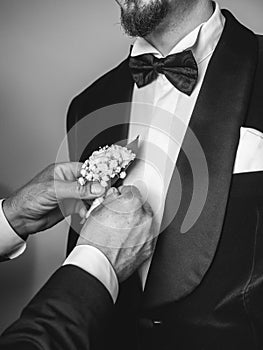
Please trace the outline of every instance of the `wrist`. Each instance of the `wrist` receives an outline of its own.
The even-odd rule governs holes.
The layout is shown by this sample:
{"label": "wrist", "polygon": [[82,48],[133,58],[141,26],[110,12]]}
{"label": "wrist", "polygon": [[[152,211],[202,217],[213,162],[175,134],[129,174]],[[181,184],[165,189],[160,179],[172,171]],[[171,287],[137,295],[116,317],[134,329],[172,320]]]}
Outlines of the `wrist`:
{"label": "wrist", "polygon": [[85,244],[87,245],[77,245],[72,251],[63,264],[64,265],[74,265],[84,270],[98,279],[106,288],[110,294],[115,304],[119,291],[119,285],[117,276],[111,264],[103,252],[99,249],[94,246]]}
{"label": "wrist", "polygon": [[9,224],[12,228],[17,234],[20,237],[25,241],[28,237],[29,233],[27,231],[27,226],[24,218],[20,210],[19,209],[14,207],[10,198],[3,200],[2,206],[3,212]]}

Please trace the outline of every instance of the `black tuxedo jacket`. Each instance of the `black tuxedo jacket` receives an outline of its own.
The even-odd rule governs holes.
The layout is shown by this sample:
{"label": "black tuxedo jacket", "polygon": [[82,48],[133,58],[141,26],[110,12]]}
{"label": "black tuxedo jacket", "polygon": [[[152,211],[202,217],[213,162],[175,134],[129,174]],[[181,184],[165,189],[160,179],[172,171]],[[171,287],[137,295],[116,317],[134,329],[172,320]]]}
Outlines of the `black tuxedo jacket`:
{"label": "black tuxedo jacket", "polygon": [[[263,218],[263,172],[232,175],[239,138],[240,127],[245,126],[263,131],[263,119],[262,54],[263,42],[261,37],[257,36],[239,23],[228,11],[224,11],[226,26],[211,60],[190,122],[190,127],[196,135],[205,152],[209,173],[209,186],[207,199],[200,217],[186,235],[180,234],[181,224],[190,202],[193,182],[184,154],[180,153],[177,164],[181,174],[184,199],[171,225],[160,235],[148,277],[144,293],[140,289],[136,275],[123,285],[116,309],[116,316],[110,331],[115,349],[122,348],[124,343],[126,349],[182,349],[263,349],[263,338],[261,330],[263,323],[263,291]],[[98,80],[74,99],[70,105],[67,122],[69,146],[71,160],[82,161],[100,146],[114,143],[127,138],[129,124],[130,104],[134,85],[131,77],[127,60]],[[172,210],[176,199],[172,178],[166,202],[166,211]],[[76,242],[79,225],[75,218],[70,234],[68,248],[69,252]],[[184,149],[191,148],[191,141],[186,133]]]}
{"label": "black tuxedo jacket", "polygon": [[104,332],[103,328],[109,321],[113,308],[113,303],[111,297],[106,289],[100,282],[78,267],[67,265],[57,270],[47,283],[25,308],[22,313],[19,319],[6,330],[0,338],[0,350],[7,350],[88,350],[92,348],[92,344],[96,342],[100,334]]}

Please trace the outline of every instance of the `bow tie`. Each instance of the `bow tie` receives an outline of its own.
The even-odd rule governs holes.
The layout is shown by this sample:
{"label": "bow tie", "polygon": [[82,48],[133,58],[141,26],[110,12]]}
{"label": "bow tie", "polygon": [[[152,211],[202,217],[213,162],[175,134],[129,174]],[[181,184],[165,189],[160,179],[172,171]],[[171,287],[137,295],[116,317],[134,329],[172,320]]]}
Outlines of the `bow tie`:
{"label": "bow tie", "polygon": [[180,91],[190,96],[196,85],[198,76],[198,67],[192,52],[188,50],[159,59],[152,54],[145,54],[133,57],[130,56],[129,65],[133,78],[138,87],[140,88],[149,84],[156,80],[160,73],[164,74],[169,81]]}

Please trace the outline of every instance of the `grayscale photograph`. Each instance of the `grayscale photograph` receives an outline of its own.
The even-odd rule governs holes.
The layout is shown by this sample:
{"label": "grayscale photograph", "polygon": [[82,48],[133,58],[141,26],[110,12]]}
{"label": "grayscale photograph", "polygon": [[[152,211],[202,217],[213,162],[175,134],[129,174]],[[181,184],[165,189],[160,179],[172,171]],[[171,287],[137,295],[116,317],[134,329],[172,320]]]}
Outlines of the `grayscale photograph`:
{"label": "grayscale photograph", "polygon": [[263,20],[263,0],[0,0],[0,316],[0,350],[263,350]]}

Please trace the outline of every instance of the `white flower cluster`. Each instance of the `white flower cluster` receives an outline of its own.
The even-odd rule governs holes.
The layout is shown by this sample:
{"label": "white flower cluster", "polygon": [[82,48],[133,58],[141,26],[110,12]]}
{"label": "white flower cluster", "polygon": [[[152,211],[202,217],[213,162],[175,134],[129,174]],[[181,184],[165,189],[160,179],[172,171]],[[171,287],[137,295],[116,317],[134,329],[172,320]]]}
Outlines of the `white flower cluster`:
{"label": "white flower cluster", "polygon": [[115,145],[102,147],[98,151],[94,151],[87,161],[85,161],[80,172],[81,177],[78,178],[79,184],[83,186],[86,182],[93,181],[98,181],[103,187],[107,187],[109,180],[117,176],[122,179],[126,178],[126,174],[125,170],[130,163],[130,162],[134,160],[136,156],[133,152],[126,147],[119,146],[114,144]]}

